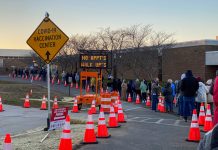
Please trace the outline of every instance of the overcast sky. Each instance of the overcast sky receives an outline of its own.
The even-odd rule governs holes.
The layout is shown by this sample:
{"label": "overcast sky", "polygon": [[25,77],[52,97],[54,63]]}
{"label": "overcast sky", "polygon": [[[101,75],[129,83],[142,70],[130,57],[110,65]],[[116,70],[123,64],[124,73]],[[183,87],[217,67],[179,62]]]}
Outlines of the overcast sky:
{"label": "overcast sky", "polygon": [[111,27],[112,29],[116,29],[137,24],[152,24],[154,29],[157,31],[163,31],[169,33],[175,33],[174,37],[177,42],[204,39],[215,39],[216,35],[218,35],[218,0],[0,0],[0,48],[19,49],[31,49],[25,42],[43,19],[46,11],[49,11],[50,17],[69,37],[74,34],[88,34],[94,32],[99,31],[99,28]]}

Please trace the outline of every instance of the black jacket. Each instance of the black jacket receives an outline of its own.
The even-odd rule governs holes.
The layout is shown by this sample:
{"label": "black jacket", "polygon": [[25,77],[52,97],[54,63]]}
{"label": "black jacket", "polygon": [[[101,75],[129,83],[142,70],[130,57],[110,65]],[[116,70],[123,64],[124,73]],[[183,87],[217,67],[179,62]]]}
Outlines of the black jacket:
{"label": "black jacket", "polygon": [[165,101],[170,102],[174,101],[173,100],[173,94],[172,96],[173,92],[173,89],[172,91],[171,84],[169,83],[167,83],[166,88],[165,86],[163,94],[165,98]]}
{"label": "black jacket", "polygon": [[199,84],[197,80],[193,76],[189,76],[189,77],[184,78],[181,83],[181,91],[183,92],[184,96],[189,97],[197,96],[196,95],[196,91],[198,90],[199,86]]}

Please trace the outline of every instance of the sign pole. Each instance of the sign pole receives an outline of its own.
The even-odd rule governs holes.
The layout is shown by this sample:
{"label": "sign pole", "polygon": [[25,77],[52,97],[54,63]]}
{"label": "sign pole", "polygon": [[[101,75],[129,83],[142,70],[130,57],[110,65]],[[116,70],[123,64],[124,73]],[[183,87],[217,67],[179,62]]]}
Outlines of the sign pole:
{"label": "sign pole", "polygon": [[47,127],[49,130],[50,120],[50,64],[47,64],[47,82],[48,96],[47,95],[48,99],[47,98],[48,101],[48,114],[47,123]]}

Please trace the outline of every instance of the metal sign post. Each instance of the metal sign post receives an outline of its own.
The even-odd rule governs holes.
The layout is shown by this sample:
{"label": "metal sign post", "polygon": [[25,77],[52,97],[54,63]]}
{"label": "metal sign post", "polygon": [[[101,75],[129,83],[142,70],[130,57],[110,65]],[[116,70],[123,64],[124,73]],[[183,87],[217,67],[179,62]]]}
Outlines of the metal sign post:
{"label": "metal sign post", "polygon": [[47,129],[49,129],[50,123],[50,115],[51,117],[50,108],[50,64],[47,64],[47,83],[48,97],[47,95],[48,99],[47,98],[48,102],[48,112],[47,125]]}
{"label": "metal sign post", "polygon": [[51,116],[50,106],[50,63],[55,57],[60,50],[69,39],[67,35],[57,27],[58,26],[54,24],[49,17],[49,15],[46,11],[45,17],[40,24],[32,34],[27,41],[27,43],[47,64],[47,80],[48,100],[48,111],[47,126],[48,127],[43,130],[49,130],[50,126],[50,114]]}

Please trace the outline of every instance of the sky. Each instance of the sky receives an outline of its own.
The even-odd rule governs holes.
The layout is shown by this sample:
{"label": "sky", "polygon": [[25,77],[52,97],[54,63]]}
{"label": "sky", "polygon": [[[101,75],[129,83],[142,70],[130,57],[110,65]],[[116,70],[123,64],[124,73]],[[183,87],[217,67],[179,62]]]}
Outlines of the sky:
{"label": "sky", "polygon": [[50,19],[63,31],[70,37],[76,34],[84,34],[84,35],[97,32],[101,28],[111,27],[113,29],[117,29],[133,25],[140,24],[144,25],[151,24],[155,31],[161,31],[174,34],[174,39],[178,42],[206,39],[214,39],[218,34],[218,14],[217,12],[218,0],[142,0],[0,0],[0,49],[31,49],[26,43],[26,41],[43,19],[46,11],[50,14]]}

